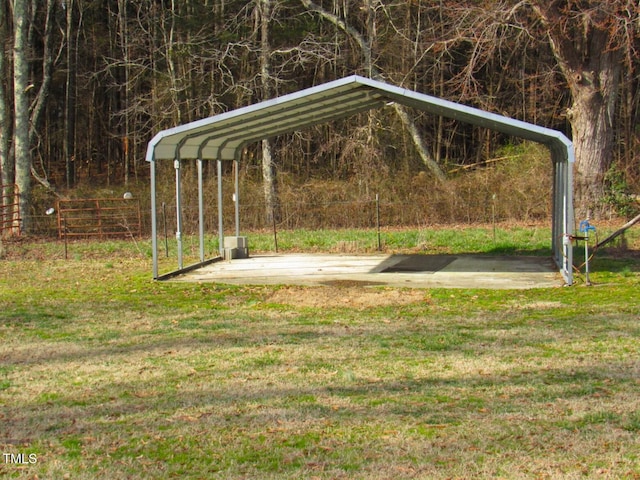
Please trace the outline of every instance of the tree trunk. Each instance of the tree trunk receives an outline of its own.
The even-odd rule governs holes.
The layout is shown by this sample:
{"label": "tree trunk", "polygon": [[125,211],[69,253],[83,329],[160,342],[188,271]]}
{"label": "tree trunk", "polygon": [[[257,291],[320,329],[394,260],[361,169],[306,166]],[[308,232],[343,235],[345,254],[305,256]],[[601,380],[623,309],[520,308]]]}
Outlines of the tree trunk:
{"label": "tree trunk", "polygon": [[[591,215],[598,217],[603,211],[604,177],[612,162],[613,156],[615,106],[623,60],[614,16],[604,14],[596,10],[588,10],[586,6],[567,5],[561,8],[557,2],[535,1],[533,7],[547,27],[549,41],[556,60],[569,86],[572,96],[572,106],[566,113],[572,127],[572,139],[576,154],[574,192],[576,219],[584,219]],[[595,6],[601,2],[592,2]]]}
{"label": "tree trunk", "polygon": [[412,118],[410,117],[405,108],[401,105],[393,103],[394,110],[408,131],[415,147],[424,165],[438,180],[442,181],[446,180],[446,176],[437,162],[429,152],[424,140]]}
{"label": "tree trunk", "polygon": [[65,90],[65,130],[63,147],[65,160],[66,180],[67,188],[72,188],[75,184],[76,171],[75,164],[75,110],[76,100],[75,96],[76,80],[76,41],[72,38],[77,27],[74,23],[74,0],[67,0],[66,7],[66,27],[65,34],[67,45],[66,58],[67,64],[67,68]]}
{"label": "tree trunk", "polygon": [[[41,132],[38,130],[47,106],[47,100],[49,97],[54,59],[53,53],[54,47],[54,17],[56,0],[47,0],[44,27],[42,31],[43,54],[41,66],[41,82],[30,109],[29,145],[35,145],[40,137]],[[49,188],[45,178],[43,178],[46,187]],[[32,24],[36,21],[32,19]],[[32,18],[35,18],[32,13]],[[29,89],[31,92],[31,85]]]}
{"label": "tree trunk", "polygon": [[129,172],[130,168],[129,161],[129,97],[130,93],[129,74],[130,65],[129,52],[129,38],[128,27],[127,2],[124,0],[119,0],[118,5],[119,32],[120,42],[124,63],[124,75],[123,102],[122,109],[124,117],[124,129],[122,137],[123,178],[125,186],[129,184]]}
{"label": "tree trunk", "polygon": [[[261,41],[260,56],[260,79],[262,90],[262,99],[265,100],[272,98],[274,94],[271,75],[271,48],[269,36],[269,24],[271,20],[272,10],[272,5],[271,0],[257,0]],[[262,167],[263,185],[265,201],[265,218],[267,225],[280,220],[280,210],[278,197],[276,169],[272,154],[272,150],[269,138],[262,141]]]}
{"label": "tree trunk", "polygon": [[[1,177],[0,184],[5,185],[14,184],[14,165],[13,160],[9,154],[9,143],[12,132],[10,116],[7,109],[8,101],[8,93],[5,87],[5,83],[0,80],[0,169]],[[5,0],[0,0],[0,37],[3,45],[10,45],[9,32],[7,26],[7,20],[4,15],[6,11],[6,4]],[[9,67],[7,60],[5,48],[0,48],[0,79],[8,78],[7,71]]]}
{"label": "tree trunk", "polygon": [[[582,79],[573,86],[573,102],[572,107],[568,113],[572,128],[572,137],[576,154],[575,173],[575,206],[578,219],[582,219],[592,216],[598,218],[602,213],[603,206],[602,202],[605,192],[604,177],[612,162],[614,147],[614,129],[612,111],[616,88],[608,94],[603,93],[608,89],[595,85],[591,79],[587,80]],[[600,77],[608,76],[612,82],[617,83],[614,78],[618,76],[619,67],[610,64],[606,70],[600,70]]]}
{"label": "tree trunk", "polygon": [[[11,225],[4,223],[13,218],[14,214],[12,206],[13,202],[11,198],[13,194],[14,172],[14,163],[10,151],[9,144],[12,132],[12,122],[7,108],[8,102],[8,95],[4,81],[0,81],[0,183],[3,187],[0,190],[0,194],[2,200],[0,220],[2,220],[0,227],[0,259],[4,254],[4,250],[2,246],[2,235],[5,234],[5,227],[7,227],[7,231],[12,231]],[[10,45],[11,41],[9,35],[7,20],[4,16],[6,9],[5,0],[0,0],[0,35],[3,45]],[[7,73],[8,65],[5,48],[0,48],[0,80],[8,77]]]}
{"label": "tree trunk", "polygon": [[21,221],[21,230],[28,232],[30,228],[29,213],[31,190],[31,158],[29,140],[29,116],[28,77],[29,70],[27,46],[27,21],[28,9],[27,0],[15,0],[13,12],[14,34],[14,46],[13,50],[14,60],[14,142],[15,168],[15,181],[19,190],[19,209]]}
{"label": "tree trunk", "polygon": [[[45,20],[42,37],[43,50],[41,68],[41,83],[34,100],[31,103],[29,125],[29,148],[37,144],[40,138],[42,129],[41,127],[42,121],[46,108],[51,86],[54,59],[53,55],[54,29],[53,30],[56,0],[46,0]],[[41,165],[41,173],[38,173],[34,167],[32,160],[31,163],[31,176],[39,183],[47,189],[55,193],[55,189],[48,180],[47,170],[43,162]],[[30,24],[35,24],[35,15],[32,11]],[[37,8],[37,1],[32,2],[32,9]]]}
{"label": "tree trunk", "polygon": [[280,221],[280,207],[278,195],[276,170],[272,154],[271,142],[267,139],[262,140],[262,165],[263,187],[265,202],[265,223],[269,224]]}
{"label": "tree trunk", "polygon": [[[591,34],[589,42],[589,51],[593,53],[588,60],[578,66],[573,61],[559,61],[572,92],[572,107],[566,112],[572,128],[572,138],[576,155],[574,187],[575,195],[575,206],[577,219],[584,219],[591,216],[597,218],[603,213],[603,200],[605,192],[604,178],[613,161],[615,130],[614,125],[615,109],[621,72],[621,56],[619,50],[609,49],[610,39],[606,32],[596,31]],[[566,58],[571,59],[572,52],[566,52],[567,45],[564,50],[558,47],[556,57],[564,52]]]}

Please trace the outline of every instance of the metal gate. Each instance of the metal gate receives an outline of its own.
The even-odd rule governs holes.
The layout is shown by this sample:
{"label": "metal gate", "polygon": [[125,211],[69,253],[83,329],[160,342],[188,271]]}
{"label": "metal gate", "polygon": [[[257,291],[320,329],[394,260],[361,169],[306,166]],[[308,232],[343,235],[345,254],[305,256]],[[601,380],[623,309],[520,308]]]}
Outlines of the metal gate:
{"label": "metal gate", "polygon": [[97,237],[101,239],[108,237],[132,237],[141,235],[141,217],[139,200],[129,199],[111,198],[113,199],[81,199],[59,200],[57,205],[59,238],[82,237]]}
{"label": "metal gate", "polygon": [[5,185],[0,185],[0,193],[1,197],[0,202],[0,236],[11,235],[20,235],[21,219],[19,205],[19,189],[17,185],[13,184],[9,184]]}

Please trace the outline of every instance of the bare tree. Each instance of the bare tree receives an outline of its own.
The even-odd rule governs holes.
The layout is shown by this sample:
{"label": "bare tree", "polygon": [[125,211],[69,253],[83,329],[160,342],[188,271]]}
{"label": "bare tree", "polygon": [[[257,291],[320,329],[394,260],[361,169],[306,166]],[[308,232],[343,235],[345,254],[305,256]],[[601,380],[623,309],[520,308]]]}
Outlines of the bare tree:
{"label": "bare tree", "polygon": [[[347,35],[358,47],[362,55],[364,69],[370,77],[381,80],[382,76],[373,59],[373,38],[375,34],[374,21],[374,8],[372,0],[367,0],[365,6],[367,11],[365,24],[368,31],[368,35],[361,32],[342,18],[310,0],[300,0],[303,5],[311,12],[315,13],[325,20],[331,23]],[[440,166],[436,163],[428,149],[413,120],[403,106],[394,103],[393,108],[401,121],[409,133],[417,152],[426,168],[428,168],[436,178],[443,180],[445,175]]]}
{"label": "bare tree", "polygon": [[[450,85],[450,91],[463,101],[469,101],[488,110],[515,109],[513,90],[506,87],[514,81],[515,67],[520,59],[525,63],[529,48],[540,51],[546,43],[550,49],[556,64],[569,89],[572,104],[565,114],[570,124],[576,153],[575,177],[576,209],[579,215],[598,214],[603,205],[605,175],[615,157],[616,109],[623,69],[633,72],[640,24],[638,17],[639,4],[631,0],[613,0],[606,2],[591,0],[577,2],[570,0],[494,0],[480,4],[463,0],[453,0],[440,5],[440,27],[449,27],[433,40],[439,50],[447,50],[453,59],[449,68],[455,72],[448,80],[440,82],[440,86]],[[549,74],[528,80],[530,84],[545,82],[557,84],[559,76],[554,76],[554,64],[545,66]],[[529,114],[534,119],[546,108],[534,104]],[[453,61],[454,56],[465,59],[459,68]],[[503,105],[498,100],[506,92],[508,96]],[[520,89],[524,94],[528,89],[524,86]],[[557,99],[551,103],[557,109]]]}

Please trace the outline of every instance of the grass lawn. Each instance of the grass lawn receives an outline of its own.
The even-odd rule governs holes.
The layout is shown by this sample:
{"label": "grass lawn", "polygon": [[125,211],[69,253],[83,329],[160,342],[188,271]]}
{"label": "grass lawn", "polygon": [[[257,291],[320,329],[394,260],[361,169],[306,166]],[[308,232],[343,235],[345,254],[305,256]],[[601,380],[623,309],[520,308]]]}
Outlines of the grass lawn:
{"label": "grass lawn", "polygon": [[[24,241],[7,247],[8,257],[0,261],[0,477],[33,479],[216,478],[370,478],[537,478],[640,478],[640,267],[637,240],[632,238],[631,252],[598,252],[591,265],[593,286],[508,291],[334,287],[246,286],[152,282],[147,242],[73,243],[65,261],[61,244]],[[512,244],[500,242],[501,251],[539,251],[541,247],[528,235]],[[423,232],[414,235],[416,244],[435,245],[441,241]],[[315,239],[310,248],[323,248]]]}

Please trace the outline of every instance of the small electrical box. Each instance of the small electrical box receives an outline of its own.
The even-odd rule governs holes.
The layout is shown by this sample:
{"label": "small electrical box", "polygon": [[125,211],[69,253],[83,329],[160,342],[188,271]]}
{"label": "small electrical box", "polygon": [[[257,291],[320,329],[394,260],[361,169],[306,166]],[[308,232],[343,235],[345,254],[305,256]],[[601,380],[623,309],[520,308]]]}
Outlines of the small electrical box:
{"label": "small electrical box", "polygon": [[248,258],[249,256],[249,252],[248,248],[247,237],[243,236],[228,236],[224,238],[224,258],[227,260],[235,259]]}

